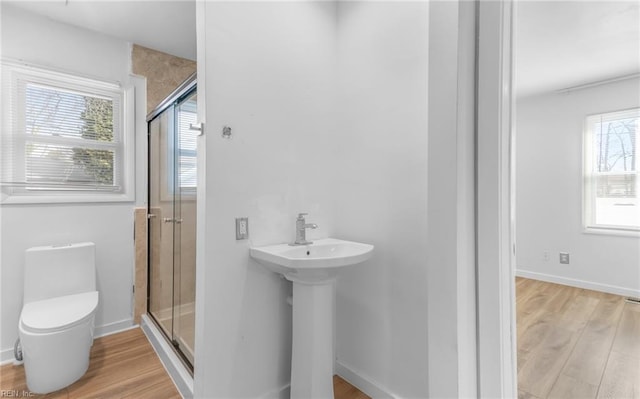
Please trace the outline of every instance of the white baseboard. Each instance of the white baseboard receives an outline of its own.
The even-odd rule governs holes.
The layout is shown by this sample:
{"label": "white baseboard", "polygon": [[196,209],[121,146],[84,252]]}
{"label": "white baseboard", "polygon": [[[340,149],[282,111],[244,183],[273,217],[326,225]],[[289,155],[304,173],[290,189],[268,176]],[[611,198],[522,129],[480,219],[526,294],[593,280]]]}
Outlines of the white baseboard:
{"label": "white baseboard", "polygon": [[96,327],[94,333],[94,338],[97,338],[121,332],[129,330],[139,326],[135,324],[132,318],[128,318],[123,320]]}
{"label": "white baseboard", "polygon": [[340,361],[336,361],[335,366],[335,370],[336,374],[369,396],[373,399],[398,399],[397,396],[390,393],[371,380],[355,370],[353,367],[346,365]]}
{"label": "white baseboard", "polygon": [[13,347],[10,347],[12,348],[1,350],[0,353],[0,366],[5,365],[11,363],[15,360],[13,351]]}
{"label": "white baseboard", "polygon": [[540,273],[517,269],[516,272],[516,276],[538,280],[591,290],[603,292],[628,297],[640,297],[640,290],[636,290],[628,288],[593,282],[575,279],[559,276]]}
{"label": "white baseboard", "polygon": [[279,388],[261,396],[260,395],[260,399],[290,399],[290,383],[289,383]]}
{"label": "white baseboard", "polygon": [[[340,362],[336,362],[335,367],[336,374],[369,396],[374,399],[397,399],[397,397],[388,393],[370,380],[356,372],[350,367],[346,366]],[[280,388],[260,396],[260,399],[290,399],[290,384],[288,383]]]}

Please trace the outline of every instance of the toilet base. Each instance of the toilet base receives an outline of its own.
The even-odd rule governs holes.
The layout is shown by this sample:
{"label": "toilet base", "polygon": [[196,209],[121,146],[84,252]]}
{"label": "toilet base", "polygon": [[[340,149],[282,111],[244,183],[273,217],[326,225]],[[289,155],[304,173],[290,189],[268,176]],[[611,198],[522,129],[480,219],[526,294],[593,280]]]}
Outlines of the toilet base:
{"label": "toilet base", "polygon": [[85,374],[89,365],[90,350],[93,342],[93,332],[94,316],[86,321],[65,330],[48,333],[37,333],[26,331],[20,325],[19,332],[22,347],[27,387],[32,393],[43,394],[64,388],[75,382]]}

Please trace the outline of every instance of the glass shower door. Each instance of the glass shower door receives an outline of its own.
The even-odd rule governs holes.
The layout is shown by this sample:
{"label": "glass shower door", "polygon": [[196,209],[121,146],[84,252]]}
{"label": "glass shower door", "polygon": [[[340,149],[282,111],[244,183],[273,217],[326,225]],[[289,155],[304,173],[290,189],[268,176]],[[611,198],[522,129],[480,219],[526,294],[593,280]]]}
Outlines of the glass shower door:
{"label": "glass shower door", "polygon": [[190,125],[196,123],[196,95],[194,87],[149,122],[149,197],[148,201],[149,227],[149,312],[172,344],[189,364],[193,366],[195,333],[195,271],[196,217],[196,131],[190,129]]}
{"label": "glass shower door", "polygon": [[149,233],[149,295],[148,310],[165,333],[170,337],[173,330],[173,316],[174,232],[174,197],[167,179],[171,171],[170,142],[169,133],[173,124],[173,115],[169,112],[165,112],[149,123],[149,192],[148,213],[149,221],[148,225]]}
{"label": "glass shower door", "polygon": [[175,154],[175,201],[174,210],[175,214],[174,243],[174,335],[185,354],[193,365],[193,359],[195,336],[195,274],[196,210],[196,132],[189,127],[197,121],[196,106],[197,98],[195,92],[176,105],[176,134],[174,138]]}

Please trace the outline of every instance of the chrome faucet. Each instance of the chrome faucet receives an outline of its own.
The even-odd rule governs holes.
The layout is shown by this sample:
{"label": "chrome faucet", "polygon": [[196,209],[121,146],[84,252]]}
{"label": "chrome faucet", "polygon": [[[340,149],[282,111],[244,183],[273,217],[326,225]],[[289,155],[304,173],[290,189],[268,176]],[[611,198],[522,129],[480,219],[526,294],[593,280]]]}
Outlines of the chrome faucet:
{"label": "chrome faucet", "polygon": [[296,222],[296,238],[294,242],[290,244],[291,246],[304,245],[312,244],[313,242],[306,240],[306,229],[309,228],[314,229],[318,228],[318,225],[313,223],[306,223],[305,217],[308,213],[299,213]]}

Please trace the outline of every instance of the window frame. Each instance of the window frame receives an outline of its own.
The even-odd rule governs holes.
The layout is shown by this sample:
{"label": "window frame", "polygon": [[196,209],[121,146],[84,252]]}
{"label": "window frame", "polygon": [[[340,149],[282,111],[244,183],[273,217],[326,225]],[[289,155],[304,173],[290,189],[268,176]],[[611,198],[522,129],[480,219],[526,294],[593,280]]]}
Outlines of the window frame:
{"label": "window frame", "polygon": [[[1,136],[3,147],[10,148],[11,156],[2,153],[1,163],[3,168],[0,203],[5,204],[77,203],[96,202],[130,202],[135,200],[135,95],[133,87],[125,88],[120,84],[109,82],[3,59],[1,63],[2,83],[2,129]],[[108,186],[101,189],[72,185],[55,187],[33,184],[34,189],[27,189],[26,173],[25,145],[27,141],[44,143],[60,141],[61,146],[68,139],[47,137],[34,139],[25,135],[24,114],[26,107],[26,98],[20,95],[20,87],[29,84],[38,85],[71,92],[118,99],[118,138],[114,142],[103,146],[114,148],[114,186],[112,190]]]}
{"label": "window frame", "polygon": [[[583,138],[583,232],[590,234],[621,235],[622,236],[636,236],[640,237],[640,226],[607,225],[596,223],[596,205],[594,201],[597,189],[595,182],[596,180],[595,176],[608,174],[606,173],[593,173],[594,153],[594,135],[593,126],[596,118],[607,120],[621,119],[635,116],[640,119],[640,107],[619,110],[587,115],[584,119]],[[638,183],[638,165],[636,164],[636,170],[631,172],[609,173],[613,175],[636,174],[636,186]],[[636,141],[635,155],[636,163],[640,160],[640,147]],[[636,207],[640,206],[640,187],[636,187]],[[640,208],[636,210],[640,213]]]}
{"label": "window frame", "polygon": [[[191,150],[185,149],[180,146],[180,138],[183,133],[190,132],[197,138],[197,133],[187,127],[184,132],[181,128],[180,117],[182,115],[180,107],[187,103],[196,93],[195,89],[191,89],[178,100],[174,106],[174,112],[173,121],[174,129],[170,133],[171,139],[171,152],[170,156],[172,164],[175,169],[180,170],[180,166],[177,161],[184,157],[190,157],[197,161],[197,144],[195,149]],[[193,186],[183,186],[180,177],[180,173],[173,173],[177,179],[170,182],[171,190],[177,190],[183,198],[190,199],[195,199],[197,192],[197,180]],[[195,116],[192,123],[197,123],[197,109],[195,103],[191,114]],[[181,182],[175,187],[176,180]]]}

